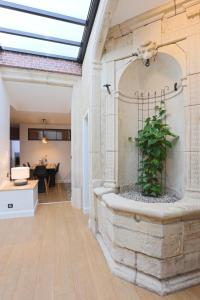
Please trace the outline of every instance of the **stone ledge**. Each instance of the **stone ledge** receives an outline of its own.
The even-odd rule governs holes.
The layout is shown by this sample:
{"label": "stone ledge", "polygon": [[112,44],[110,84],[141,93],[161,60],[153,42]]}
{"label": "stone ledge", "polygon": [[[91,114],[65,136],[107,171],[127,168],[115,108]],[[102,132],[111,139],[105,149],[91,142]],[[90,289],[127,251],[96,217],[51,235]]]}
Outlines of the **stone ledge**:
{"label": "stone ledge", "polygon": [[98,187],[99,188],[95,188],[94,191],[94,192],[97,197],[102,196],[105,194],[113,193],[116,191],[112,188]]}
{"label": "stone ledge", "polygon": [[200,200],[192,199],[185,199],[178,201],[174,203],[148,203],[138,202],[124,198],[114,193],[102,195],[102,199],[108,207],[112,209],[117,211],[145,216],[151,218],[157,219],[163,221],[172,219],[172,220],[181,218],[182,220],[190,218],[196,218],[200,217]]}

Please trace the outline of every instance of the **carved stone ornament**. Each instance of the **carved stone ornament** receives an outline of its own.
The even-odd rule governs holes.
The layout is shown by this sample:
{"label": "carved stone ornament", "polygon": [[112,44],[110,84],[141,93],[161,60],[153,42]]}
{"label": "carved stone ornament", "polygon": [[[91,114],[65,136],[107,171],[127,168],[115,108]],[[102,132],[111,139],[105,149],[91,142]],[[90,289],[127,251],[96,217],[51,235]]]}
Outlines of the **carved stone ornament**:
{"label": "carved stone ornament", "polygon": [[156,55],[157,53],[157,43],[155,42],[149,41],[139,47],[136,52],[139,59],[141,59],[145,61],[146,60],[150,59]]}

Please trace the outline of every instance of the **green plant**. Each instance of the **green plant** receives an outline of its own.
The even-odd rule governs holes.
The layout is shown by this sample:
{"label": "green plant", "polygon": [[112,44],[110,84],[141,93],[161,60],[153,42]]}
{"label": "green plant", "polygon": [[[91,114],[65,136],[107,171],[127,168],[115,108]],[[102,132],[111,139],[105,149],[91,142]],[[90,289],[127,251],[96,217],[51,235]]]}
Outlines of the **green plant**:
{"label": "green plant", "polygon": [[[147,196],[160,197],[163,193],[162,174],[164,167],[164,163],[166,159],[167,155],[167,150],[173,146],[173,141],[177,140],[178,136],[171,132],[169,126],[162,121],[166,118],[166,111],[164,108],[156,106],[156,113],[154,116],[150,117],[145,120],[144,128],[138,131],[138,137],[134,139],[140,151],[142,158],[140,163],[138,183],[141,187],[144,195]],[[129,141],[132,141],[132,138],[129,138]]]}

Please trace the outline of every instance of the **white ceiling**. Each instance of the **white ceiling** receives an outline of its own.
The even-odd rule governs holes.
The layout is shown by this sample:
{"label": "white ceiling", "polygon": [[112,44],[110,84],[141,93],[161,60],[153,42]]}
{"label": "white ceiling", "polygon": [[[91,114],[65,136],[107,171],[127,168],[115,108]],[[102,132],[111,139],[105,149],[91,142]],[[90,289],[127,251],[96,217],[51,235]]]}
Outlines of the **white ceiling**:
{"label": "white ceiling", "polygon": [[43,83],[16,82],[13,81],[6,81],[5,85],[7,93],[10,103],[17,111],[34,112],[57,113],[64,113],[66,114],[71,112],[71,107],[72,87],[65,87],[45,84]]}
{"label": "white ceiling", "polygon": [[17,111],[11,106],[10,116],[11,118],[11,125],[14,127],[18,127],[20,123],[33,124],[42,124],[42,119],[46,119],[47,120],[47,124],[52,125],[70,125],[71,123],[71,115],[69,112],[68,114],[64,113],[56,113],[36,112],[27,112]]}
{"label": "white ceiling", "polygon": [[[169,2],[169,0],[120,0],[114,13],[112,21],[112,26],[119,24],[129,19],[139,15],[145,12],[163,4]],[[172,1],[174,0],[170,0]]]}

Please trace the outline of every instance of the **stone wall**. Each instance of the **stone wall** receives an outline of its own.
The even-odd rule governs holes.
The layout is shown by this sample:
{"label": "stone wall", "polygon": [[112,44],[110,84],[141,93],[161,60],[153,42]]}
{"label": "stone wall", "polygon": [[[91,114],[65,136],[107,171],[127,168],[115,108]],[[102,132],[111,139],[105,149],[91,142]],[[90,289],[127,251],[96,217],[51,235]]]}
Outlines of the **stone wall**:
{"label": "stone wall", "polygon": [[[105,92],[102,98],[102,111],[104,115],[100,116],[105,119],[106,128],[102,128],[101,134],[105,150],[102,155],[102,159],[105,164],[104,179],[104,186],[109,187],[118,187],[120,184],[120,176],[124,177],[120,172],[120,165],[125,165],[123,173],[131,173],[130,170],[133,166],[125,163],[124,159],[120,155],[120,148],[119,143],[120,135],[119,130],[120,126],[119,122],[120,118],[119,99],[119,87],[120,81],[128,66],[136,60],[132,55],[140,45],[148,40],[156,41],[159,46],[158,53],[164,53],[171,56],[178,64],[182,72],[182,79],[184,83],[184,93],[185,97],[183,103],[184,124],[182,125],[184,138],[181,148],[184,152],[184,159],[185,163],[184,170],[183,187],[182,192],[185,190],[184,196],[191,197],[198,197],[200,190],[200,159],[198,143],[199,137],[199,127],[198,123],[199,113],[199,87],[200,61],[197,49],[200,44],[200,22],[199,13],[200,1],[179,1],[176,14],[175,14],[173,6],[164,7],[125,22],[110,29],[105,48],[105,52],[102,59],[104,76],[102,81],[111,84],[112,93],[109,95]],[[176,107],[178,120],[179,108]]]}
{"label": "stone wall", "polygon": [[96,189],[97,229],[97,238],[103,251],[112,272],[118,276],[133,283],[151,290],[161,295],[165,295],[196,284],[200,284],[200,204],[193,202],[188,203],[181,201],[176,204],[166,204],[162,209],[156,204],[149,204],[137,203],[120,197],[107,191]]}
{"label": "stone wall", "polygon": [[54,72],[76,75],[81,75],[82,70],[80,64],[76,62],[63,60],[64,59],[56,59],[48,57],[44,57],[35,55],[18,53],[17,52],[7,51],[2,50],[1,52],[0,50],[0,65],[3,66],[31,69],[38,70]]}

